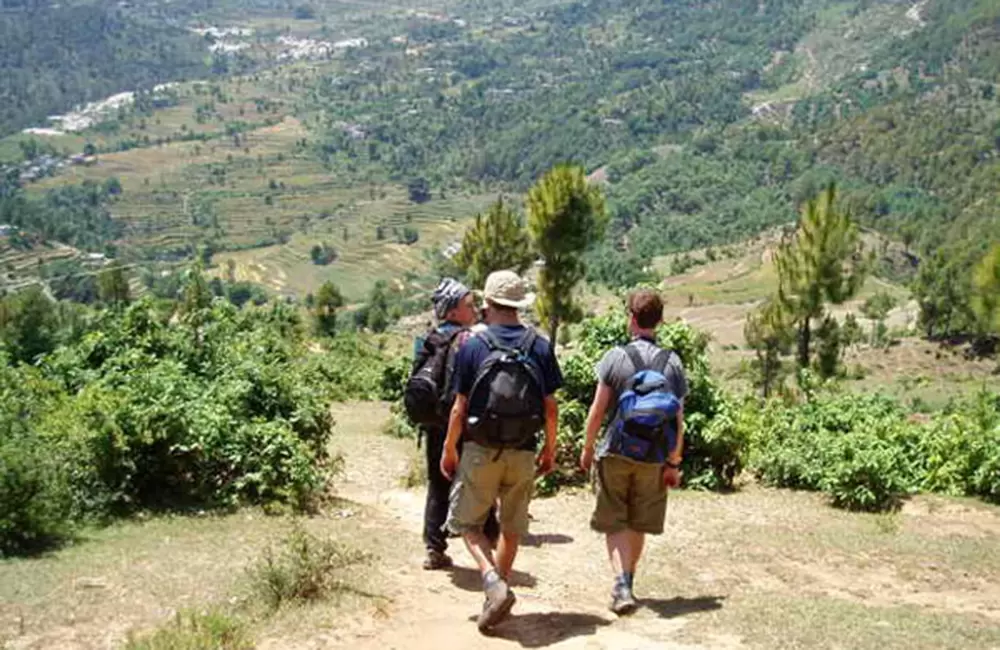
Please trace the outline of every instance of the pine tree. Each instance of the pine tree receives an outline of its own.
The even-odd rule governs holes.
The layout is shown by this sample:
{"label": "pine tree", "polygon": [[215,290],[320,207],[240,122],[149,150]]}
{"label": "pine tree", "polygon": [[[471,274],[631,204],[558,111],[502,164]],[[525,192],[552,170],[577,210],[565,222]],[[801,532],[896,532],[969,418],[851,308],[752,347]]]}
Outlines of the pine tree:
{"label": "pine tree", "polygon": [[800,368],[808,367],[810,362],[812,320],[822,317],[826,303],[840,304],[854,296],[860,288],[865,278],[866,266],[862,257],[862,249],[857,228],[849,213],[836,205],[836,187],[832,184],[821,194],[804,205],[796,232],[781,243],[775,255],[775,263],[779,278],[778,298],[793,316],[798,333],[798,361]]}
{"label": "pine tree", "polygon": [[767,399],[771,395],[773,388],[781,379],[783,371],[781,356],[788,353],[793,340],[792,321],[791,315],[779,300],[770,299],[748,314],[744,326],[744,336],[748,345],[754,349],[756,356],[753,366],[756,372],[755,384],[761,390],[763,398]]}
{"label": "pine tree", "polygon": [[981,329],[986,332],[1000,334],[1000,244],[996,244],[975,268],[973,275],[973,306]]}
{"label": "pine tree", "polygon": [[607,224],[604,196],[598,187],[588,185],[583,169],[578,166],[561,165],[550,170],[530,189],[528,196],[528,228],[535,249],[543,259],[544,266],[539,274],[537,312],[542,321],[546,324],[553,348],[557,345],[558,331],[560,322],[578,320],[583,314],[573,298],[573,291],[585,275],[585,266],[582,258],[584,251],[602,238]]}
{"label": "pine tree", "polygon": [[534,257],[531,248],[531,242],[518,214],[500,199],[493,203],[485,214],[477,214],[473,225],[466,230],[459,251],[453,258],[454,263],[463,273],[466,279],[472,286],[481,287],[490,272],[508,269],[521,274],[528,268]]}

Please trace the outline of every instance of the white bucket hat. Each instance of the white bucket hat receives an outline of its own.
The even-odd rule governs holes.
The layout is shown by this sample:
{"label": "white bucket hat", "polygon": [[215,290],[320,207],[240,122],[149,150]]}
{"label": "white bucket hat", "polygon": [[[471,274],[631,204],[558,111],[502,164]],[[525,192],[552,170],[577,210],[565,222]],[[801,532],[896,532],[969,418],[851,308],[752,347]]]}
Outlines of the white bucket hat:
{"label": "white bucket hat", "polygon": [[536,297],[534,293],[528,291],[528,283],[516,273],[509,270],[502,270],[491,273],[486,279],[483,296],[486,301],[499,305],[519,309],[525,309],[533,304]]}

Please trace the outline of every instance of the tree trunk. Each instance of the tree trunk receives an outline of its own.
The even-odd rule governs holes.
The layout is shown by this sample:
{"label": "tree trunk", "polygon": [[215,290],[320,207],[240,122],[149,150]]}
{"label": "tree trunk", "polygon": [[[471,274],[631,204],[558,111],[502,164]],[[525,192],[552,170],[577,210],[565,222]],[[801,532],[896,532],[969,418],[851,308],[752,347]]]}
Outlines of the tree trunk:
{"label": "tree trunk", "polygon": [[800,368],[808,368],[810,360],[810,341],[811,337],[810,320],[807,316],[800,322],[798,342],[799,346],[798,353],[798,361]]}
{"label": "tree trunk", "polygon": [[551,316],[549,320],[548,330],[551,348],[554,354],[557,346],[558,331],[560,323],[558,316]]}

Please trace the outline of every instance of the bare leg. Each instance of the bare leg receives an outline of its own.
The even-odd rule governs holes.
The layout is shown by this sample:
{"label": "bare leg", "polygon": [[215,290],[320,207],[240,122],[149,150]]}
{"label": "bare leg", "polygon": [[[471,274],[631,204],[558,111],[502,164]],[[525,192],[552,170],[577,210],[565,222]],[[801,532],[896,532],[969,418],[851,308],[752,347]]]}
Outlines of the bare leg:
{"label": "bare leg", "polygon": [[633,532],[627,529],[606,535],[606,542],[609,559],[614,573],[617,576],[622,574],[626,571],[628,567],[634,567],[635,563],[633,556],[632,546],[633,542]]}
{"label": "bare leg", "polygon": [[643,551],[645,538],[645,534],[640,532],[629,530],[630,535],[629,546],[631,551],[630,562],[623,564],[624,571],[629,574],[634,574],[638,563]]}
{"label": "bare leg", "polygon": [[496,558],[496,566],[499,574],[505,581],[509,580],[511,570],[519,548],[520,534],[501,532]]}
{"label": "bare leg", "polygon": [[474,532],[464,533],[463,538],[470,553],[478,565],[481,575],[485,576],[490,571],[496,569],[496,563],[494,559],[492,546],[489,540],[480,529]]}

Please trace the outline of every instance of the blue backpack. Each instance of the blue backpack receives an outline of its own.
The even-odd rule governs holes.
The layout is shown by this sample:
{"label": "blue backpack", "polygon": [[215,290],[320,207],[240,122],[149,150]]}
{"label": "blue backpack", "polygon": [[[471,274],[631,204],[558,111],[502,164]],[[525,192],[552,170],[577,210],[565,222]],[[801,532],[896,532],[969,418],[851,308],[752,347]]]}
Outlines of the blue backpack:
{"label": "blue backpack", "polygon": [[623,347],[636,371],[629,381],[626,388],[618,397],[617,412],[609,428],[609,442],[608,451],[613,454],[626,457],[636,461],[661,464],[666,462],[670,450],[675,448],[677,441],[676,419],[681,403],[670,389],[665,373],[672,353],[668,350],[660,350],[649,364],[645,363],[638,350],[630,344]]}

